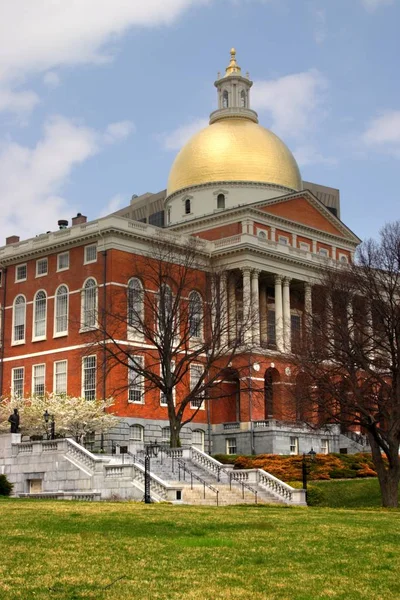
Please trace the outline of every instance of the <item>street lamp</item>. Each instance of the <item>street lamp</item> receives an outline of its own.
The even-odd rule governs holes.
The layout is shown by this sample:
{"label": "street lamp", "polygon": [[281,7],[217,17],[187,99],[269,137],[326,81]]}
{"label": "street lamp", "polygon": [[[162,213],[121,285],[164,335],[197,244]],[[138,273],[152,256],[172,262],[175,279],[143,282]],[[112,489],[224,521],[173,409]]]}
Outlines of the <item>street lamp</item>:
{"label": "street lamp", "polygon": [[151,498],[150,481],[150,458],[158,456],[160,450],[160,446],[155,441],[145,446],[145,469],[144,478],[145,480],[144,485],[145,489],[144,498],[144,502],[148,504],[152,502]]}
{"label": "street lamp", "polygon": [[[44,420],[47,426],[50,420],[50,439],[54,440],[55,438],[55,421],[54,414],[50,414],[47,409],[46,409],[43,415]],[[49,440],[49,435],[47,432],[47,437]],[[46,431],[47,429],[48,428],[46,426]]]}
{"label": "street lamp", "polygon": [[308,469],[306,457],[309,456],[312,462],[313,461],[314,461],[316,454],[312,447],[311,449],[307,454],[303,452],[302,467],[302,468],[303,489],[307,491],[307,481]]}

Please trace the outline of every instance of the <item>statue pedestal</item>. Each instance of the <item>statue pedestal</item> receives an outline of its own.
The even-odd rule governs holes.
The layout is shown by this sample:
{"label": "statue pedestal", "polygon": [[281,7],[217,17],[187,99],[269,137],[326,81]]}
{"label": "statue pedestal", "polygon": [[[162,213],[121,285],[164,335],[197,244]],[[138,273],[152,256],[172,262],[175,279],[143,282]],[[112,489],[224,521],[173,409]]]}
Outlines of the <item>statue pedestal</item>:
{"label": "statue pedestal", "polygon": [[2,459],[12,457],[12,444],[19,443],[21,442],[21,434],[17,433],[5,433],[0,435],[0,464]]}

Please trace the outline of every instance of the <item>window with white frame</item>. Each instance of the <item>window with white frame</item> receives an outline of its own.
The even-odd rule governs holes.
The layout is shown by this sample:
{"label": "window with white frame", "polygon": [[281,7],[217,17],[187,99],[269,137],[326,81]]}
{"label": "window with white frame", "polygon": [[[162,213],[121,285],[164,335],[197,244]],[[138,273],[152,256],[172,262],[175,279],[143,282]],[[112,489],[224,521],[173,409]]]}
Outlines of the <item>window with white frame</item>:
{"label": "window with white frame", "polygon": [[204,439],[205,435],[203,430],[194,430],[192,433],[192,445],[201,450],[204,451]]}
{"label": "window with white frame", "polygon": [[233,455],[237,453],[237,442],[236,438],[230,437],[231,438],[226,438],[226,454]]}
{"label": "window with white frame", "polygon": [[189,295],[189,336],[192,338],[202,339],[203,329],[202,323],[203,321],[203,306],[202,299],[199,293],[193,290]]}
{"label": "window with white frame", "polygon": [[47,302],[47,296],[45,291],[41,290],[36,293],[34,301],[34,318],[33,335],[33,339],[44,339],[46,335],[46,324]]}
{"label": "window with white frame", "polygon": [[299,451],[299,442],[298,437],[290,437],[290,455],[298,455]]}
{"label": "window with white frame", "polygon": [[45,392],[45,364],[33,365],[32,378],[32,391],[33,395],[38,396],[43,396]]}
{"label": "window with white frame", "polygon": [[278,238],[278,243],[284,245],[289,245],[289,237],[281,235],[279,235]]}
{"label": "window with white frame", "polygon": [[[168,406],[167,399],[165,395],[161,390],[160,393],[160,405],[163,406]],[[171,374],[173,374],[175,369],[175,361],[171,361]],[[176,397],[176,388],[174,385],[173,390],[173,401],[175,405]],[[160,364],[160,369],[162,369],[162,367]]]}
{"label": "window with white frame", "polygon": [[62,285],[58,287],[55,296],[55,309],[54,336],[65,335],[68,331],[68,304],[69,300],[68,289],[66,285]]}
{"label": "window with white frame", "polygon": [[225,195],[222,193],[221,193],[217,195],[217,208],[220,209],[224,209],[225,207]]}
{"label": "window with white frame", "polygon": [[329,253],[327,249],[325,248],[320,248],[319,250],[319,254],[324,257],[328,257],[329,255]]}
{"label": "window with white frame", "polygon": [[276,327],[275,308],[268,308],[267,313],[267,342],[268,346],[276,346]]}
{"label": "window with white frame", "polygon": [[13,313],[13,343],[16,344],[25,343],[26,315],[26,301],[24,295],[20,295],[16,297],[14,302]]}
{"label": "window with white frame", "polygon": [[96,396],[96,355],[92,355],[83,358],[82,365],[82,396],[87,400],[94,400]]}
{"label": "window with white frame", "polygon": [[305,242],[300,242],[299,244],[299,248],[302,250],[306,251],[310,251],[310,244],[309,244]]}
{"label": "window with white frame", "polygon": [[166,442],[170,443],[171,431],[169,426],[165,426],[167,427],[163,427],[161,431],[161,436],[162,442],[166,443]]}
{"label": "window with white frame", "polygon": [[92,244],[84,247],[84,264],[92,263],[97,261],[97,246],[96,244]]}
{"label": "window with white frame", "polygon": [[24,367],[18,367],[12,369],[12,382],[11,391],[12,397],[17,398],[22,398],[24,394]]}
{"label": "window with white frame", "polygon": [[40,276],[47,275],[48,271],[48,258],[46,257],[47,258],[38,259],[36,262],[36,277]]}
{"label": "window with white frame", "polygon": [[144,302],[143,287],[141,281],[137,278],[131,278],[128,283],[127,293],[128,329],[128,339],[142,339],[143,337]]}
{"label": "window with white frame", "polygon": [[344,254],[339,254],[339,261],[343,263],[348,263],[349,261],[348,262],[348,257]]}
{"label": "window with white frame", "polygon": [[[202,365],[190,365],[190,391],[194,390],[199,382],[203,375],[204,369]],[[190,405],[192,409],[204,408],[204,391],[197,393],[195,398],[192,399]]]}
{"label": "window with white frame", "polygon": [[267,231],[266,231],[262,229],[258,229],[257,232],[258,238],[262,241],[267,241],[268,237]]}
{"label": "window with white frame", "polygon": [[329,454],[330,449],[329,448],[329,439],[321,439],[321,454]]}
{"label": "window with white frame", "polygon": [[144,403],[144,378],[143,373],[139,371],[144,368],[144,356],[130,356],[128,364],[128,402],[133,403]]}
{"label": "window with white frame", "polygon": [[86,329],[95,328],[97,325],[97,293],[98,295],[97,284],[94,278],[89,278],[85,283],[82,292],[82,305],[81,328]]}
{"label": "window with white frame", "polygon": [[130,439],[136,441],[140,441],[140,442],[144,440],[144,429],[143,425],[135,424],[130,426]]}
{"label": "window with white frame", "polygon": [[27,264],[20,264],[22,265],[17,265],[15,268],[15,280],[16,282],[25,281],[27,278]]}
{"label": "window with white frame", "polygon": [[62,271],[68,269],[69,269],[69,252],[64,252],[57,255],[57,271]]}
{"label": "window with white frame", "polygon": [[185,208],[185,214],[190,214],[191,212],[191,201],[188,197],[188,199],[186,199],[184,204]]}
{"label": "window with white frame", "polygon": [[54,361],[54,380],[53,387],[54,393],[59,394],[67,394],[67,360],[60,361]]}

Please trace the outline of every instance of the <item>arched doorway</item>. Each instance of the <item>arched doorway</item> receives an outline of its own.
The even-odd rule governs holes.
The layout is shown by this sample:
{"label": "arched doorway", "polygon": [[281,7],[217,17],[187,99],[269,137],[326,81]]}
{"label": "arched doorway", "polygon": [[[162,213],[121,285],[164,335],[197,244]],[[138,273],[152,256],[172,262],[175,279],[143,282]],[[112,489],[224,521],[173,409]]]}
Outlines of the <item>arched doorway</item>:
{"label": "arched doorway", "polygon": [[271,367],[266,370],[264,378],[264,397],[265,415],[265,419],[269,419],[274,418],[276,410],[276,402],[277,398],[276,389],[276,384],[280,382],[280,376],[278,370],[272,367]]}

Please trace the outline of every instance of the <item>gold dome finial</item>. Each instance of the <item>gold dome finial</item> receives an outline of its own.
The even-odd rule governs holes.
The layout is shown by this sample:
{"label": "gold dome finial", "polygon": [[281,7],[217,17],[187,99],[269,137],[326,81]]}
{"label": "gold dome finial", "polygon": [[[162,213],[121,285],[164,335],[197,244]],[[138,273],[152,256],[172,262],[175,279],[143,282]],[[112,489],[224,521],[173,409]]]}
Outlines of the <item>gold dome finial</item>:
{"label": "gold dome finial", "polygon": [[230,62],[227,68],[226,69],[225,78],[226,76],[237,75],[241,75],[241,69],[237,63],[236,60],[236,52],[235,48],[231,48],[230,53],[231,57]]}

